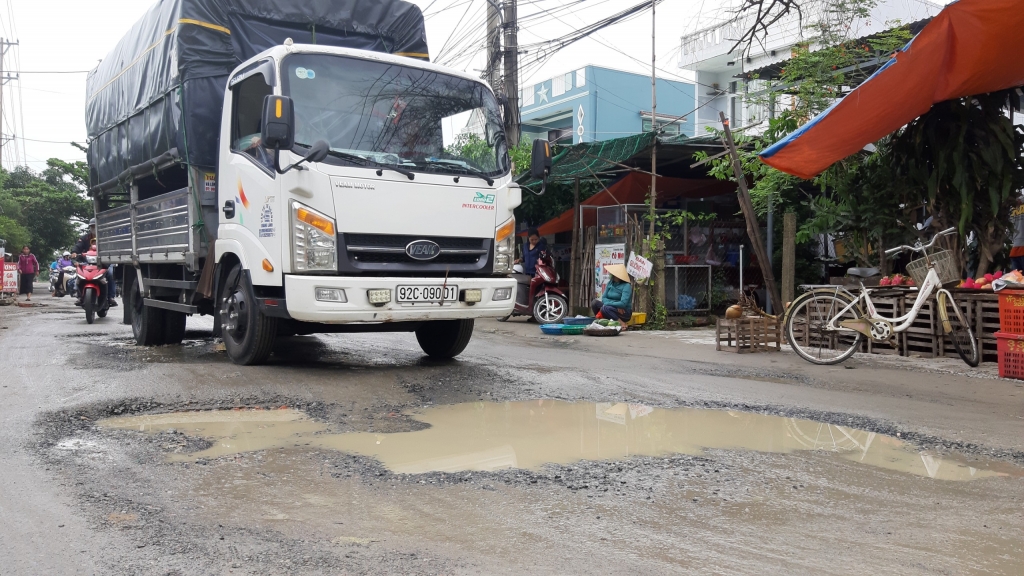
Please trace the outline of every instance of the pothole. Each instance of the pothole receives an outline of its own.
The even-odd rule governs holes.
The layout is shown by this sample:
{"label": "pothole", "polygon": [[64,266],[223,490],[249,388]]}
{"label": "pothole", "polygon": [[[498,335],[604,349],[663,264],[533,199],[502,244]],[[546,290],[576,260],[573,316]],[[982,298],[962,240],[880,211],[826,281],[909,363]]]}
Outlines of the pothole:
{"label": "pothole", "polygon": [[630,403],[600,403],[538,400],[502,403],[478,402],[432,407],[409,415],[430,426],[415,431],[390,433],[353,432],[335,433],[328,426],[295,409],[194,411],[109,418],[97,423],[102,427],[156,433],[172,430],[211,441],[209,448],[186,454],[170,454],[171,461],[193,461],[262,450],[317,448],[334,450],[375,458],[395,473],[417,474],[431,472],[488,471],[512,468],[538,470],[546,464],[569,464],[580,461],[617,460],[635,456],[700,455],[710,449],[783,453],[823,450],[852,463],[940,480],[963,481],[998,476],[1024,477],[1023,469],[1007,462],[991,459],[970,459],[960,454],[941,454],[920,450],[900,438],[850,427],[802,419],[744,412],[690,408],[665,409]]}

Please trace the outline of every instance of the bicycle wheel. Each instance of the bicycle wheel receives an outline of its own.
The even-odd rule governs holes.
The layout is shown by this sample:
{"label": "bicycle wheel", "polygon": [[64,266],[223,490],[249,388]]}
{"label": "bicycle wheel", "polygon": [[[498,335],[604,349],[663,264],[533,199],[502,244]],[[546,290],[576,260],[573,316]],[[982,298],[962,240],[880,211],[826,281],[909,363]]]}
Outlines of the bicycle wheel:
{"label": "bicycle wheel", "polygon": [[939,290],[938,297],[941,325],[944,333],[949,337],[958,353],[965,363],[972,367],[977,367],[980,362],[980,353],[978,343],[962,312],[950,293],[945,290]]}
{"label": "bicycle wheel", "polygon": [[829,329],[829,320],[834,318],[834,326],[845,320],[853,320],[861,317],[861,312],[858,305],[849,307],[853,299],[845,293],[823,292],[815,291],[806,293],[793,302],[787,314],[784,328],[788,342],[799,356],[812,363],[822,365],[837,364],[845,360],[858,351],[865,335],[851,329],[845,328]]}

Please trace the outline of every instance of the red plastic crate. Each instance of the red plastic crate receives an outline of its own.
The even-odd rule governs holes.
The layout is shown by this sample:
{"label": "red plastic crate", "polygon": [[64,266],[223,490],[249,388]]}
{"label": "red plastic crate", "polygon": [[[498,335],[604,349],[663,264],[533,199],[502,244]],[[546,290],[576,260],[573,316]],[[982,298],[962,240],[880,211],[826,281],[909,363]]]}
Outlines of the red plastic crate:
{"label": "red plastic crate", "polygon": [[1001,331],[994,334],[997,339],[998,365],[999,376],[1003,378],[1008,378],[1024,380],[1024,335],[1010,334]]}
{"label": "red plastic crate", "polygon": [[1000,325],[1000,331],[1009,334],[1024,334],[1024,291],[1020,290],[1003,290],[998,292]]}

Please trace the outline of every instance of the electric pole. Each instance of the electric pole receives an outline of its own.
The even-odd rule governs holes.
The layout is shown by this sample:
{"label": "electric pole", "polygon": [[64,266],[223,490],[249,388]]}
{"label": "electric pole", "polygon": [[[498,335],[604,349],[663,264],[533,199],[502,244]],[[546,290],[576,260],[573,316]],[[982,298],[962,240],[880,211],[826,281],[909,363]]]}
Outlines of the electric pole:
{"label": "electric pole", "polygon": [[12,140],[14,136],[5,136],[3,133],[3,97],[4,87],[9,80],[17,80],[17,75],[12,76],[6,73],[5,64],[5,57],[9,47],[18,45],[19,41],[10,42],[3,38],[0,38],[0,170],[3,166],[3,147],[5,143]]}
{"label": "electric pole", "polygon": [[495,93],[500,93],[502,89],[501,82],[501,56],[500,11],[496,0],[487,0],[486,23],[487,60],[485,71],[487,82]]}
{"label": "electric pole", "polygon": [[506,107],[505,129],[507,142],[510,149],[518,146],[520,137],[520,120],[518,86],[518,79],[517,0],[505,0],[503,5],[504,29],[503,61],[504,83],[504,90],[507,102]]}
{"label": "electric pole", "polygon": [[652,102],[652,132],[654,136],[652,140],[651,159],[651,174],[650,209],[649,239],[652,243],[651,250],[658,249],[653,244],[656,220],[657,176],[657,139],[658,127],[656,110],[657,106],[656,89],[656,25],[655,8],[658,0],[651,0],[652,22],[652,66],[651,70]]}

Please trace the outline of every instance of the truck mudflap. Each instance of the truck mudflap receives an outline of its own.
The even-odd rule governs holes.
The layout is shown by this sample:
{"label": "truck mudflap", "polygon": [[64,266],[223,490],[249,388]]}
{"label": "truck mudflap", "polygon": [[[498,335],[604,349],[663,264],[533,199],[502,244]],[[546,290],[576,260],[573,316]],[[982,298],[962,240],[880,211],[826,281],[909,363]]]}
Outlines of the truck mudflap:
{"label": "truck mudflap", "polygon": [[[407,322],[505,317],[512,312],[515,300],[516,282],[511,278],[460,278],[352,277],[285,275],[286,311],[295,320],[333,324]],[[427,288],[435,292],[446,289],[450,291],[443,302],[399,302],[399,287]],[[467,301],[468,295],[479,296],[479,301]],[[333,301],[323,299],[325,289]],[[371,291],[377,304],[371,302]]]}

